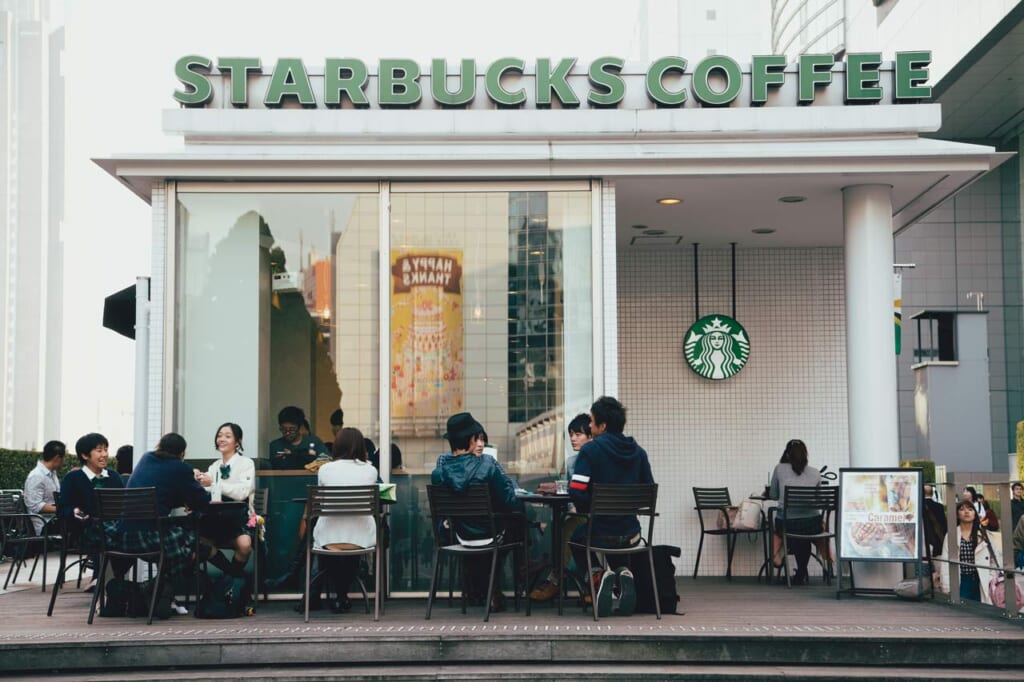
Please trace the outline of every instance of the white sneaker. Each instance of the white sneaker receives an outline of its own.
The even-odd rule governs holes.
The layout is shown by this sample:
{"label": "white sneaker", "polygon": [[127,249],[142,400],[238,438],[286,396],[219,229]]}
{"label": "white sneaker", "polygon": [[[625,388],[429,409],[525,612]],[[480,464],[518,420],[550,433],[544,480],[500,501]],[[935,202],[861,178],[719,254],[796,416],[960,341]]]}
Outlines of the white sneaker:
{"label": "white sneaker", "polygon": [[184,606],[180,604],[175,600],[171,600],[171,610],[177,615],[188,615],[188,609]]}

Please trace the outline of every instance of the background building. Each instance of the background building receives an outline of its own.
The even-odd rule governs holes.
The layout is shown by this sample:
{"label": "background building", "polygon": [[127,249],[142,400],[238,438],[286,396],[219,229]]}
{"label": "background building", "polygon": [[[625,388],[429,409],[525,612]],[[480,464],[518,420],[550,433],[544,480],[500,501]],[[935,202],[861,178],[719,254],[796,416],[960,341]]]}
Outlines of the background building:
{"label": "background building", "polygon": [[64,258],[61,233],[64,210],[64,148],[65,98],[62,65],[65,37],[61,4],[44,0],[0,0],[0,215],[0,442],[0,447],[37,448],[60,429],[63,319],[63,280]]}

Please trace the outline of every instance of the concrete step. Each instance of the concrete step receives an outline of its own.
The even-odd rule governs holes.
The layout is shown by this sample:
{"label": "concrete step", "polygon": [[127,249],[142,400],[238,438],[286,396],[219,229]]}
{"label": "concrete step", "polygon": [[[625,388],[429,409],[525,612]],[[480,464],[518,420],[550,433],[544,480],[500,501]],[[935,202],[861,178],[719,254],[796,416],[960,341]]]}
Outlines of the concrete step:
{"label": "concrete step", "polygon": [[1021,680],[1020,669],[904,667],[887,668],[871,667],[724,665],[571,664],[567,663],[558,670],[552,664],[494,665],[466,664],[434,667],[420,664],[380,666],[330,666],[235,668],[230,674],[222,668],[214,670],[163,671],[19,676],[21,680],[36,682],[109,682],[115,680],[130,682],[162,682],[171,679],[181,682],[219,682],[236,676],[249,682],[316,682],[334,680],[376,680],[390,682],[462,681],[475,680],[526,680],[536,682],[585,679],[596,682],[650,682],[654,680],[685,680],[723,682],[730,680],[877,680],[882,682],[905,680]]}

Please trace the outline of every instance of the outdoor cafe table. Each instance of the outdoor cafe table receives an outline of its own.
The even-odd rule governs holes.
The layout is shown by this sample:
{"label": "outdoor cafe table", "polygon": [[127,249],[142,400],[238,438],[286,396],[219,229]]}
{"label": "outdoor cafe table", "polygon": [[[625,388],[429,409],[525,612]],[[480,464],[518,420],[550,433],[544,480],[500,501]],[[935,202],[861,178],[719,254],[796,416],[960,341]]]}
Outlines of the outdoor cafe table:
{"label": "outdoor cafe table", "polygon": [[563,608],[563,594],[564,584],[563,580],[562,543],[562,526],[564,516],[571,502],[569,494],[547,494],[525,493],[516,496],[525,503],[551,507],[552,512],[551,529],[551,555],[552,568],[559,587],[557,596],[558,614],[562,616]]}

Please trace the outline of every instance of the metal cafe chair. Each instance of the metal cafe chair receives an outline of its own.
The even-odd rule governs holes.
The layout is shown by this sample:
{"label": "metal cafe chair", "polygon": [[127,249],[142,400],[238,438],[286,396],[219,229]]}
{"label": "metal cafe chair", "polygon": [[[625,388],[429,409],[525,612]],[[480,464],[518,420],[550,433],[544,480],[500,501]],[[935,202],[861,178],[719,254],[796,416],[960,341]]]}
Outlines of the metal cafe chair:
{"label": "metal cafe chair", "polygon": [[[526,517],[521,514],[502,514],[493,512],[488,486],[480,484],[471,486],[460,492],[444,486],[427,485],[427,492],[434,535],[434,550],[432,579],[427,603],[426,620],[430,619],[439,579],[442,561],[449,557],[457,557],[463,559],[468,556],[490,554],[491,565],[485,598],[484,622],[488,622],[491,610],[491,596],[497,581],[499,560],[503,551],[513,549],[515,608],[519,609],[519,584],[520,574],[528,564],[528,535],[525,528]],[[455,528],[457,519],[471,519],[484,527],[491,541],[485,545],[475,546],[466,546],[456,542],[451,542],[443,528],[446,523],[448,528]],[[507,540],[500,530],[498,520],[503,518],[523,525],[522,540]],[[467,593],[463,584],[462,595],[462,613],[466,613]],[[526,598],[526,616],[531,614],[531,603]]]}
{"label": "metal cafe chair", "polygon": [[[129,559],[136,563],[138,559],[157,564],[155,582],[149,604],[147,624],[151,624],[161,584],[166,578],[164,569],[165,561],[164,525],[161,520],[155,487],[139,488],[101,488],[96,490],[97,513],[93,522],[100,525],[101,550],[96,583],[88,618],[88,624],[92,624],[96,611],[97,602],[105,597],[106,568],[113,558]],[[102,525],[112,521],[138,521],[151,522],[158,533],[157,549],[140,551],[119,550],[108,546],[106,532],[102,531]]]}
{"label": "metal cafe chair", "polygon": [[[701,532],[693,574],[693,579],[697,578],[704,540],[706,535],[726,537],[727,567],[726,577],[731,580],[731,566],[734,554],[736,541],[739,534],[752,532],[745,530],[739,530],[732,527],[728,511],[732,504],[728,487],[712,488],[692,487],[695,505],[701,528]],[[714,512],[715,520],[712,526],[706,523],[705,512]],[[725,528],[718,527],[718,518],[725,518]]]}
{"label": "metal cafe chair", "polygon": [[[80,589],[84,572],[90,561],[89,555],[83,552],[78,543],[81,535],[75,527],[76,521],[71,519],[61,519],[60,523],[62,543],[61,541],[58,571],[51,591],[51,595],[47,612],[47,616],[52,616],[58,593],[66,581],[67,573],[76,566],[79,568],[77,583]],[[77,557],[68,563],[69,554]]]}
{"label": "metal cafe chair", "polygon": [[[269,589],[266,584],[260,582],[261,565],[265,570],[266,562],[266,545],[260,540],[261,529],[258,524],[253,530],[253,571],[254,593],[258,595],[261,584],[265,601],[269,601]],[[269,501],[269,491],[266,487],[254,490],[252,503],[255,514],[266,521],[268,517]]]}
{"label": "metal cafe chair", "polygon": [[[593,574],[593,551],[609,555],[645,554],[648,560],[657,619],[661,619],[661,614],[653,556],[653,529],[656,511],[658,484],[592,484],[590,508],[588,514],[577,514],[587,518],[587,530],[584,543],[568,542],[570,546],[584,549],[587,557],[587,583],[591,593],[591,602],[594,620],[598,621],[598,601],[593,582],[590,578]],[[639,543],[631,547],[617,548],[594,547],[592,541],[593,519],[599,516],[648,516],[646,534],[641,523],[641,537]]]}
{"label": "metal cafe chair", "polygon": [[[4,591],[12,582],[17,583],[21,568],[26,564],[26,555],[30,547],[41,546],[41,551],[35,554],[29,576],[31,582],[41,554],[43,559],[42,574],[42,591],[46,592],[46,578],[47,558],[51,542],[60,542],[61,535],[48,533],[45,526],[46,518],[41,515],[27,512],[24,502],[24,496],[22,490],[5,490],[0,493],[0,556],[7,554],[11,557],[12,563],[4,582]],[[38,520],[44,523],[43,532],[37,536],[32,520]]]}
{"label": "metal cafe chair", "polygon": [[[823,522],[823,530],[813,533],[798,533],[786,530],[785,524],[782,524],[782,537],[784,550],[787,557],[790,552],[789,540],[815,542],[823,540],[827,541],[835,538],[834,517],[838,504],[839,488],[828,486],[786,486],[782,509],[803,508],[816,510],[821,514]],[[824,558],[823,567],[826,584],[831,584],[831,576],[834,571],[832,555]],[[787,587],[792,587],[788,561],[783,561]]]}
{"label": "metal cafe chair", "polygon": [[[375,568],[374,575],[374,621],[379,620],[383,595],[381,562],[383,551],[383,536],[380,510],[379,487],[375,484],[363,486],[307,486],[305,517],[307,525],[306,544],[304,612],[305,623],[309,621],[309,608],[312,558],[314,554],[327,557],[364,556],[373,555]],[[346,550],[320,548],[313,546],[314,522],[319,518],[369,516],[374,520],[377,541],[373,547]],[[368,598],[365,587],[360,581],[367,612],[369,612]]]}

